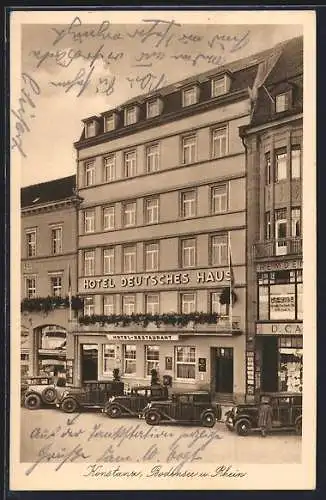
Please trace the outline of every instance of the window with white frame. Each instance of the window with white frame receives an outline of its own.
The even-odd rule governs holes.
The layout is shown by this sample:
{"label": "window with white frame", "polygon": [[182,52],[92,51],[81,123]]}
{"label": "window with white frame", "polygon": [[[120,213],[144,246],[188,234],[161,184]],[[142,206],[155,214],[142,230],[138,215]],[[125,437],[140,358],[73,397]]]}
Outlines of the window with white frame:
{"label": "window with white frame", "polygon": [[84,251],[84,275],[87,276],[93,276],[95,273],[95,250],[86,250],[88,251]]}
{"label": "window with white frame", "polygon": [[146,103],[147,118],[150,118],[158,116],[160,113],[160,103],[159,99],[152,99]]}
{"label": "window with white frame", "polygon": [[147,376],[151,376],[151,371],[154,370],[159,370],[159,346],[155,345],[151,345],[149,346],[145,346],[145,375]]}
{"label": "window with white frame", "polygon": [[229,304],[221,304],[220,302],[220,298],[221,292],[212,292],[210,295],[210,307],[211,313],[216,314],[223,317],[228,317],[229,315]]}
{"label": "window with white frame", "polygon": [[127,344],[123,346],[124,368],[124,374],[127,375],[135,374],[136,372],[136,345],[131,345]]}
{"label": "window with white frame", "polygon": [[192,134],[194,135],[183,137],[182,140],[182,163],[185,164],[190,164],[195,162],[196,161],[196,157],[197,141],[196,135]]}
{"label": "window with white frame", "polygon": [[145,244],[145,270],[148,271],[157,271],[159,268],[159,243],[154,242],[156,243],[149,243]]}
{"label": "window with white frame", "polygon": [[289,107],[289,97],[288,93],[281,93],[275,96],[275,109],[276,113],[278,113],[286,111]]}
{"label": "window with white frame", "polygon": [[113,204],[112,206],[106,207],[103,210],[103,230],[107,231],[108,230],[113,230],[115,227],[115,207]]}
{"label": "window with white frame", "polygon": [[160,157],[159,144],[153,144],[146,147],[146,159],[147,173],[152,173],[158,171],[160,167]]}
{"label": "window with white frame", "polygon": [[266,152],[264,157],[265,161],[265,184],[268,185],[271,183],[271,157],[270,152]]}
{"label": "window with white frame", "polygon": [[198,90],[197,86],[193,86],[193,87],[186,89],[185,88],[182,92],[182,106],[185,107],[192,105],[197,103],[198,97]]}
{"label": "window with white frame", "polygon": [[287,154],[286,149],[280,149],[275,152],[275,180],[276,182],[284,180],[287,178]]}
{"label": "window with white frame", "polygon": [[131,151],[125,152],[124,157],[124,177],[127,178],[135,176],[137,167],[136,166],[136,150]]}
{"label": "window with white frame", "polygon": [[107,316],[112,315],[115,313],[115,295],[113,294],[108,294],[103,296],[103,314]]}
{"label": "window with white frame", "polygon": [[181,240],[181,256],[182,260],[181,264],[182,268],[188,268],[195,267],[196,265],[196,241],[195,237],[190,239],[185,239]]}
{"label": "window with white frame", "polygon": [[116,155],[113,153],[103,158],[103,181],[106,182],[114,181],[115,177],[116,159]]}
{"label": "window with white frame", "polygon": [[212,156],[213,158],[217,158],[225,156],[228,152],[228,131],[227,126],[223,126],[215,129],[212,132]]}
{"label": "window with white frame", "polygon": [[87,296],[83,298],[84,310],[83,309],[84,315],[85,316],[90,316],[94,315],[95,308],[94,303],[94,296]]}
{"label": "window with white frame", "polygon": [[95,162],[93,161],[86,161],[84,165],[84,183],[85,187],[91,186],[95,184]]}
{"label": "window with white frame", "polygon": [[36,276],[27,276],[29,277],[25,277],[25,294],[26,298],[30,299],[32,298],[36,298]]}
{"label": "window with white frame", "polygon": [[135,295],[131,294],[127,294],[122,296],[122,306],[123,314],[130,315],[134,313],[135,313],[135,308],[136,300]]}
{"label": "window with white frame", "polygon": [[85,132],[86,138],[94,137],[96,134],[96,124],[95,120],[93,120],[91,121],[86,123],[85,126]]}
{"label": "window with white frame", "polygon": [[223,235],[216,235],[211,238],[211,265],[216,266],[222,266],[228,264],[228,235],[227,234]]}
{"label": "window with white frame", "polygon": [[123,271],[126,273],[131,273],[136,272],[136,246],[128,246],[123,248]]}
{"label": "window with white frame", "polygon": [[196,348],[191,346],[176,346],[175,348],[176,354],[175,352],[176,366],[176,378],[179,379],[191,380],[195,380],[196,370]]}
{"label": "window with white frame", "polygon": [[131,125],[137,122],[137,108],[136,106],[132,106],[127,108],[126,107],[124,114],[124,122],[125,126]]}
{"label": "window with white frame", "polygon": [[103,373],[106,375],[112,375],[113,371],[115,367],[116,359],[116,348],[115,344],[104,344],[103,347]]}
{"label": "window with white frame", "polygon": [[212,187],[211,194],[211,199],[212,213],[215,214],[223,213],[227,211],[227,191],[228,187],[225,183],[220,185]]}
{"label": "window with white frame", "polygon": [[132,226],[136,225],[136,202],[132,202],[124,204],[123,209],[123,219],[124,225],[125,227]]}
{"label": "window with white frame", "polygon": [[84,211],[84,233],[91,233],[95,231],[95,210],[93,209],[89,209]]}
{"label": "window with white frame", "polygon": [[181,313],[184,314],[189,314],[195,312],[196,308],[196,298],[195,293],[182,293],[181,296]]}
{"label": "window with white frame", "polygon": [[292,146],[291,151],[291,178],[293,179],[300,178],[301,176],[301,147],[299,146]]}
{"label": "window with white frame", "polygon": [[211,84],[211,96],[213,97],[217,97],[226,93],[226,79],[224,75],[223,77],[219,77],[212,79]]}
{"label": "window with white frame", "polygon": [[62,252],[62,236],[63,230],[61,226],[59,227],[55,227],[51,228],[51,243],[52,255],[61,254]]}
{"label": "window with white frame", "polygon": [[26,239],[27,253],[27,257],[32,257],[36,256],[36,229],[34,229],[26,231]]}
{"label": "window with white frame", "polygon": [[160,307],[159,300],[159,294],[147,294],[145,297],[145,305],[146,313],[149,314],[159,314]]}
{"label": "window with white frame", "polygon": [[55,276],[50,276],[50,283],[51,295],[55,297],[61,297],[62,295],[62,277],[61,275],[57,275]]}
{"label": "window with white frame", "polygon": [[114,113],[107,115],[104,117],[104,127],[106,133],[115,129],[115,122],[116,122]]}
{"label": "window with white frame", "polygon": [[194,217],[196,214],[196,191],[194,190],[190,190],[181,193],[181,216],[185,218]]}
{"label": "window with white frame", "polygon": [[301,235],[301,207],[291,208],[291,236],[294,237],[300,237]]}
{"label": "window with white frame", "polygon": [[158,223],[159,219],[159,199],[157,198],[147,198],[149,199],[145,199],[145,223],[148,224],[153,224]]}
{"label": "window with white frame", "polygon": [[107,248],[103,249],[103,274],[114,274],[115,269],[115,254],[114,249],[112,246],[111,248]]}

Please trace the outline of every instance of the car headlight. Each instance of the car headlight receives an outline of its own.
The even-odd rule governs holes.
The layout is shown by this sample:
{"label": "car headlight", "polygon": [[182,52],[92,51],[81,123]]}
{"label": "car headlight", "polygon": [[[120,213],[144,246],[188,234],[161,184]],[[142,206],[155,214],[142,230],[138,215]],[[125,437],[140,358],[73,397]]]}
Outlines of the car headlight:
{"label": "car headlight", "polygon": [[113,397],[112,395],[109,399],[109,402],[113,402],[115,399],[114,395]]}
{"label": "car headlight", "polygon": [[146,408],[148,409],[152,407],[152,403],[150,402],[148,403]]}
{"label": "car headlight", "polygon": [[67,391],[63,391],[61,398],[62,399],[69,395],[69,392]]}
{"label": "car headlight", "polygon": [[238,412],[238,408],[236,407],[234,407],[233,410],[233,415],[236,416]]}

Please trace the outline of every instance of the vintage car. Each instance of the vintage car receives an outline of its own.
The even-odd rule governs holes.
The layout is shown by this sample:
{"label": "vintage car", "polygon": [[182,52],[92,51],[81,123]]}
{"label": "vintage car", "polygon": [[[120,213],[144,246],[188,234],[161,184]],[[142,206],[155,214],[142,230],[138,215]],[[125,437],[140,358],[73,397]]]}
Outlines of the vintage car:
{"label": "vintage car", "polygon": [[112,396],[102,410],[108,417],[115,418],[123,416],[136,416],[138,417],[141,412],[150,401],[167,400],[168,398],[168,390],[166,386],[157,384],[149,386],[138,386],[132,388],[130,394],[121,396]]}
{"label": "vintage car", "polygon": [[[261,397],[270,396],[270,403],[272,407],[272,424],[271,431],[294,429],[298,435],[302,433],[302,395],[297,393],[269,393],[267,394],[262,394]],[[259,429],[258,424],[259,402],[253,403],[239,404],[233,407],[225,416],[225,423],[228,429],[232,431],[235,430],[239,436],[246,436],[252,431]]]}
{"label": "vintage car", "polygon": [[111,396],[116,396],[124,394],[124,386],[123,382],[117,381],[91,381],[89,382],[85,382],[82,387],[70,387],[57,396],[56,406],[67,413],[73,413],[85,409],[102,409]]}
{"label": "vintage car", "polygon": [[56,383],[53,377],[44,375],[46,376],[36,376],[27,378],[22,381],[21,388],[21,400],[24,407],[31,410],[39,409],[41,406],[46,407],[54,404],[58,394],[65,389],[65,379],[58,379]]}
{"label": "vintage car", "polygon": [[145,419],[146,423],[150,425],[157,425],[163,423],[171,423],[194,424],[201,425],[207,427],[213,427],[217,420],[221,420],[221,407],[215,403],[212,402],[210,393],[205,391],[195,391],[197,392],[177,393],[172,395],[171,399],[164,401],[153,401],[149,402],[142,412],[141,417]]}

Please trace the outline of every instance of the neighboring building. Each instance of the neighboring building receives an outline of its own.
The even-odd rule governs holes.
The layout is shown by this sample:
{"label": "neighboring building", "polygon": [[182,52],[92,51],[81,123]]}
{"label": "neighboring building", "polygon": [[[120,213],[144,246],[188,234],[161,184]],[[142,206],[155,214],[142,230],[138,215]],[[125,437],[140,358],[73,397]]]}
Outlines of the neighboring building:
{"label": "neighboring building", "polygon": [[247,169],[248,275],[248,302],[254,307],[248,307],[247,368],[247,391],[249,395],[263,391],[302,391],[303,304],[302,217],[302,161],[303,125],[303,38],[297,38],[286,43],[280,54],[275,54],[263,85],[261,79],[250,125],[242,128],[240,132],[247,149]]}
{"label": "neighboring building", "polygon": [[[111,377],[113,368],[119,368],[123,380],[132,384],[147,382],[152,368],[158,369],[160,376],[168,375],[172,377],[173,390],[210,389],[217,397],[244,399],[246,391],[246,193],[246,166],[245,149],[239,134],[239,128],[250,124],[251,110],[248,87],[252,87],[259,67],[273,53],[273,49],[164,88],[155,93],[130,100],[118,108],[84,120],[84,131],[76,144],[78,167],[78,192],[84,201],[79,208],[78,293],[84,295],[84,313],[87,317],[75,328],[75,383],[91,379],[104,380]],[[220,314],[215,324],[173,326],[173,317],[196,312]],[[146,326],[127,319],[130,315],[148,313],[161,316],[160,328],[151,322]],[[230,282],[230,248],[235,296],[232,300],[232,315],[228,304],[221,304],[220,295],[229,296]],[[117,319],[112,325],[106,321],[106,316]],[[94,314],[103,316],[94,320]]]}
{"label": "neighboring building", "polygon": [[73,296],[76,289],[76,275],[77,215],[76,208],[80,199],[76,196],[76,176],[68,177],[22,188],[21,193],[21,292],[22,298],[21,329],[22,348],[21,353],[22,375],[53,374],[66,370],[66,354],[69,341],[67,335],[69,323],[68,291],[69,283],[69,267],[71,279],[71,291]]}

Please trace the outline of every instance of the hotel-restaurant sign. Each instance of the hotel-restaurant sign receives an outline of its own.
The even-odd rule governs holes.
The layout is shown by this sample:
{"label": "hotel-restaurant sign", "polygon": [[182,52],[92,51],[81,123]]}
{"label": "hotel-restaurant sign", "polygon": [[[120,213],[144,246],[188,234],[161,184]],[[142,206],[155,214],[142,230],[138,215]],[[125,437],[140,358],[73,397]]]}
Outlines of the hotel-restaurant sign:
{"label": "hotel-restaurant sign", "polygon": [[136,290],[162,288],[175,288],[179,286],[183,287],[187,286],[191,287],[196,286],[205,285],[205,287],[210,285],[214,286],[218,285],[225,286],[229,284],[230,280],[230,269],[202,269],[198,270],[193,270],[186,272],[147,273],[141,274],[139,273],[130,275],[114,275],[98,277],[79,278],[79,291],[102,291],[115,289],[115,291],[122,291],[128,289]]}
{"label": "hotel-restaurant sign", "polygon": [[256,331],[257,335],[303,335],[303,323],[261,323],[256,325]]}

